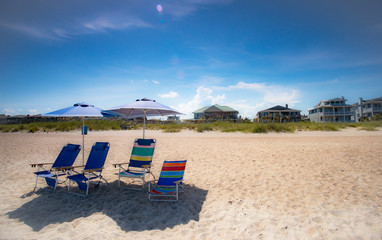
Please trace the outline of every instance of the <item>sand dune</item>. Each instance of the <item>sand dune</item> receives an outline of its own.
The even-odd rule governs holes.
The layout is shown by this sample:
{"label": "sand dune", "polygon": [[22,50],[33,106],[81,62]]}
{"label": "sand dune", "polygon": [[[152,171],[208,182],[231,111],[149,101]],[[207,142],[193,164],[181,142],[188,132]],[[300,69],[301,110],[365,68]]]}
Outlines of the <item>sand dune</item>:
{"label": "sand dune", "polygon": [[[64,185],[55,191],[47,187],[32,194],[34,180],[33,169],[29,167],[30,163],[53,162],[63,145],[67,143],[81,144],[82,139],[78,132],[58,133],[0,133],[1,186],[0,191],[0,239],[131,239],[288,239],[382,239],[382,131],[369,132],[352,129],[348,129],[338,132],[312,132],[253,134],[208,132],[200,133],[185,131],[178,133],[164,133],[148,130],[145,136],[157,139],[153,171],[158,177],[163,160],[188,160],[185,176],[185,190],[177,203],[150,202],[145,191],[140,192],[118,189],[116,170],[111,164],[117,162],[128,161],[134,139],[141,136],[141,131],[117,131],[91,132],[86,136],[85,159],[93,143],[97,141],[109,141],[111,146],[103,174],[110,184],[90,189],[89,197],[85,198],[68,194]],[[75,162],[79,165],[82,161],[81,153]]]}

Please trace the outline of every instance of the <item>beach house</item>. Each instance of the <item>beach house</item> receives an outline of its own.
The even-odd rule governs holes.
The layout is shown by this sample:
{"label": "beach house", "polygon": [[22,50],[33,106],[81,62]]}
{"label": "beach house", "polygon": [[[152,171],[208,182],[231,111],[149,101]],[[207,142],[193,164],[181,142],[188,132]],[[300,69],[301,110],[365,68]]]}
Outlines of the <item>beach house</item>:
{"label": "beach house", "polygon": [[278,105],[268,109],[260,111],[257,114],[257,121],[266,123],[267,122],[297,122],[301,121],[301,111],[299,110],[292,109],[288,107],[287,103],[285,107]]}
{"label": "beach house", "polygon": [[309,110],[309,118],[311,122],[351,122],[352,114],[351,110],[352,106],[346,104],[347,99],[342,97],[340,98],[336,98],[328,100],[323,100],[318,103],[314,108]]}
{"label": "beach house", "polygon": [[377,117],[378,118],[382,118],[382,97],[378,97],[380,98],[376,98],[368,100],[364,100],[361,98],[359,98],[358,102],[352,105],[351,111],[353,116],[352,115],[352,120],[356,122],[359,122],[364,118],[371,120],[373,116]]}
{"label": "beach house", "polygon": [[223,106],[216,104],[215,105],[209,106],[204,107],[194,112],[193,112],[195,121],[196,120],[202,119],[211,120],[237,120],[238,118],[238,111],[232,108],[227,106]]}

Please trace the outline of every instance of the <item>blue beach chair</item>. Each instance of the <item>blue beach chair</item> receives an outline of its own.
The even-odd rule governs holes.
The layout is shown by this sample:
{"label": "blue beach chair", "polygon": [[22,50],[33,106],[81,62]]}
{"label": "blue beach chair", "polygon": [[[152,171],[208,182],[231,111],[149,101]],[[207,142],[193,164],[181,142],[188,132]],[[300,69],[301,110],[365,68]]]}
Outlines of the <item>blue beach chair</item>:
{"label": "blue beach chair", "polygon": [[160,175],[156,187],[151,188],[151,183],[148,184],[148,196],[149,200],[154,201],[178,201],[178,196],[180,191],[183,191],[182,184],[187,160],[180,161],[164,161]]}
{"label": "blue beach chair", "polygon": [[[70,168],[73,164],[81,149],[81,145],[70,144],[66,144],[62,149],[60,153],[54,163],[42,163],[30,164],[31,167],[37,167],[37,172],[33,172],[36,176],[35,186],[33,191],[41,187],[37,187],[39,178],[44,178],[47,184],[55,189],[56,189],[57,184],[65,182],[67,178],[61,179],[58,178],[61,176],[67,175],[68,168]],[[51,165],[51,169],[46,169],[44,166],[47,165]]]}
{"label": "blue beach chair", "polygon": [[[72,167],[70,174],[67,178],[69,179],[68,192],[70,192],[71,186],[71,182],[76,182],[80,191],[84,191],[84,194],[73,192],[71,193],[77,194],[83,196],[87,196],[91,180],[98,179],[97,185],[99,185],[102,179],[108,184],[105,178],[101,175],[106,159],[110,146],[109,142],[96,142],[93,146],[89,154],[87,162],[85,166],[77,166],[80,167],[84,167],[82,171],[80,172],[73,170],[77,167]],[[72,175],[73,171],[76,174]]]}
{"label": "blue beach chair", "polygon": [[[120,188],[121,177],[124,178],[137,179],[143,183],[137,186],[130,183],[134,183],[134,181],[129,183],[127,189],[136,190],[143,190],[145,183],[145,174],[151,174],[152,160],[155,148],[156,143],[156,139],[135,139],[129,163],[124,163],[112,164],[116,167],[119,166],[119,170],[117,174],[118,176],[118,185]],[[122,166],[125,165],[128,164],[127,170]]]}

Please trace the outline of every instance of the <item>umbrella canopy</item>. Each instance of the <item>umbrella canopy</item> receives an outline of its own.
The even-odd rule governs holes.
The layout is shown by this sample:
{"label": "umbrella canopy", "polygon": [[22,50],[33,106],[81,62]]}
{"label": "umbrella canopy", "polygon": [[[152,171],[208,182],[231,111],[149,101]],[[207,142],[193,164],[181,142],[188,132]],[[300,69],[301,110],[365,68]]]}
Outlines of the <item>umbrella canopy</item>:
{"label": "umbrella canopy", "polygon": [[101,113],[102,109],[93,106],[82,102],[83,103],[77,103],[70,107],[65,108],[55,111],[44,114],[41,116],[50,117],[104,117]]}
{"label": "umbrella canopy", "polygon": [[104,114],[117,113],[122,116],[127,117],[143,117],[144,121],[143,130],[143,139],[145,136],[145,120],[146,116],[157,116],[176,115],[183,114],[169,107],[159,103],[154,100],[147,99],[146,97],[142,99],[138,99],[134,102],[128,104],[115,107],[103,112]]}
{"label": "umbrella canopy", "polygon": [[[77,103],[70,107],[65,108],[51,112],[42,115],[40,116],[47,117],[82,117],[83,119],[83,125],[82,130],[83,128],[84,129],[84,125],[85,117],[103,117],[102,112],[101,114],[102,109],[99,108],[94,106],[95,105],[90,105],[83,102],[79,103]],[[82,132],[83,137],[82,152],[82,158],[84,164],[84,134],[85,136],[84,130]]]}

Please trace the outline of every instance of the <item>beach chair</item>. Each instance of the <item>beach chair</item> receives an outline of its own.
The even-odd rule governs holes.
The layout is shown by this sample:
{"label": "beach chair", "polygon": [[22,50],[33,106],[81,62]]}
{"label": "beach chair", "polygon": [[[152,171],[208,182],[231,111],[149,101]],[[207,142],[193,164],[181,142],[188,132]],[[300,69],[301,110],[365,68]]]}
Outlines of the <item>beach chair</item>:
{"label": "beach chair", "polygon": [[[146,174],[151,174],[152,160],[155,148],[156,143],[156,139],[135,139],[129,163],[124,163],[112,164],[116,167],[119,166],[119,170],[117,174],[118,176],[118,186],[121,187],[121,178],[129,178],[133,180],[132,182],[129,182],[128,187],[124,187],[127,189],[136,190],[143,190],[145,183],[145,178]],[[132,185],[136,180],[140,181],[143,183],[137,186],[136,184]],[[127,170],[122,166],[125,165],[128,164]]]}
{"label": "beach chair", "polygon": [[[56,159],[54,163],[42,163],[30,164],[31,167],[37,167],[37,172],[33,172],[36,176],[35,186],[33,190],[34,192],[38,187],[38,178],[44,178],[48,186],[50,186],[56,189],[57,184],[65,182],[67,178],[60,179],[59,177],[67,174],[68,167],[72,166],[81,149],[81,145],[70,144],[66,144],[62,149],[60,153]],[[46,165],[51,165],[50,169],[47,169]]]}
{"label": "beach chair", "polygon": [[182,192],[183,190],[182,184],[187,160],[181,161],[164,161],[160,175],[157,183],[155,187],[151,188],[151,182],[149,182],[148,187],[148,196],[149,200],[154,201],[177,201],[178,199],[179,192]]}
{"label": "beach chair", "polygon": [[[101,175],[106,159],[110,146],[109,142],[96,142],[93,146],[89,154],[86,165],[82,166],[72,167],[70,174],[67,178],[69,179],[68,192],[83,196],[87,196],[88,194],[89,188],[91,181],[96,179],[98,180],[97,187],[100,183],[102,179],[104,181],[108,184],[105,178]],[[78,185],[79,190],[85,192],[85,194],[75,192],[71,192],[71,183],[75,181]],[[84,167],[82,171],[75,171],[74,169],[78,167]]]}

